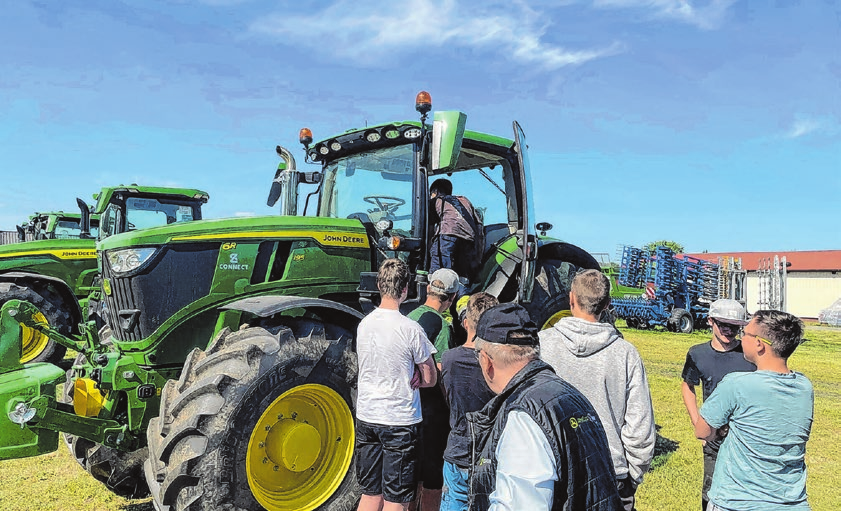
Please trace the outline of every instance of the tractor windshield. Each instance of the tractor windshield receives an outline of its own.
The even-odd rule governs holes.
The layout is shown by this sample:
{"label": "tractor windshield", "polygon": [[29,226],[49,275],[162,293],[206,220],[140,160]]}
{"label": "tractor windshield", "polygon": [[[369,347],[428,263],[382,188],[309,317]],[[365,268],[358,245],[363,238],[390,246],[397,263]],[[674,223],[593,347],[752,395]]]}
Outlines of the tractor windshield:
{"label": "tractor windshield", "polygon": [[123,203],[117,199],[107,207],[100,220],[101,228],[101,234],[100,239],[122,232],[166,225],[178,222],[190,221],[201,218],[196,215],[197,207],[190,202],[161,200],[157,198],[127,197]]}
{"label": "tractor windshield", "polygon": [[[58,239],[79,238],[81,234],[80,221],[73,219],[61,219],[57,221],[53,237]],[[91,219],[90,233],[91,237],[96,237],[98,233],[97,221]]]}
{"label": "tractor windshield", "polygon": [[395,231],[408,235],[413,232],[412,216],[413,176],[415,161],[415,144],[409,144],[400,146],[369,151],[356,154],[328,163],[325,169],[323,187],[318,210],[318,216],[338,218],[358,218],[375,224],[381,220],[391,220]]}

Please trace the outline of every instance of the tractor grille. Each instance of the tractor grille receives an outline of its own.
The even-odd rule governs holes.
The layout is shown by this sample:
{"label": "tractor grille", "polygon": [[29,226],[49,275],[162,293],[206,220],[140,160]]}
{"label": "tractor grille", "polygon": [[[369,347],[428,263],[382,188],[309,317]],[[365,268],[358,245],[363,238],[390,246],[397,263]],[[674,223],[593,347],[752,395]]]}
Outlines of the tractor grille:
{"label": "tractor grille", "polygon": [[111,270],[106,258],[102,258],[103,277],[109,279],[111,291],[110,295],[105,295],[107,321],[115,337],[122,341],[137,341],[146,338],[181,308],[209,294],[218,255],[218,244],[212,245],[180,245],[167,247],[155,256],[141,272],[127,277],[116,277]]}

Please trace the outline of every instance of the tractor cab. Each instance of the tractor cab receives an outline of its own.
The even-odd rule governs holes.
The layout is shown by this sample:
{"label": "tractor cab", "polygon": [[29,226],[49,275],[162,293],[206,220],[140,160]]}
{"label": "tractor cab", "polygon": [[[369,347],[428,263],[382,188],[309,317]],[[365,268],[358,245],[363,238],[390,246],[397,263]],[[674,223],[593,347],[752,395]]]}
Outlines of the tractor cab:
{"label": "tractor cab", "polygon": [[523,132],[515,121],[512,139],[465,130],[466,114],[455,111],[434,112],[432,126],[426,122],[432,99],[423,91],[416,99],[416,109],[421,115],[420,121],[395,122],[353,130],[314,143],[309,129],[301,129],[300,140],[306,151],[305,162],[320,164],[320,172],[298,172],[288,151],[278,146],[278,152],[284,161],[279,168],[269,200],[271,206],[282,196],[281,211],[285,214],[299,213],[298,193],[294,193],[299,183],[318,184],[317,190],[306,197],[301,213],[320,217],[356,219],[365,226],[373,252],[371,274],[362,276],[362,287],[376,285],[372,275],[385,258],[398,257],[405,260],[415,275],[424,275],[429,268],[429,245],[431,233],[429,187],[438,177],[451,180],[454,195],[467,197],[482,218],[485,244],[478,271],[471,275],[462,276],[470,289],[487,289],[501,269],[509,277],[516,272],[527,277],[514,286],[507,277],[495,290],[500,299],[528,301],[531,295],[537,245],[530,223],[534,218],[528,198],[530,182]]}
{"label": "tractor cab", "polygon": [[17,227],[19,241],[54,239],[83,239],[88,236],[95,238],[98,232],[99,216],[90,217],[87,229],[83,229],[83,215],[79,213],[66,213],[62,211],[56,212],[37,212],[29,217],[29,221]]}
{"label": "tractor cab", "polygon": [[201,207],[210,198],[206,192],[194,189],[150,187],[133,185],[105,188],[94,196],[97,203],[92,213],[93,217],[101,217],[101,226],[98,239],[102,240],[115,234],[142,229],[201,219]]}

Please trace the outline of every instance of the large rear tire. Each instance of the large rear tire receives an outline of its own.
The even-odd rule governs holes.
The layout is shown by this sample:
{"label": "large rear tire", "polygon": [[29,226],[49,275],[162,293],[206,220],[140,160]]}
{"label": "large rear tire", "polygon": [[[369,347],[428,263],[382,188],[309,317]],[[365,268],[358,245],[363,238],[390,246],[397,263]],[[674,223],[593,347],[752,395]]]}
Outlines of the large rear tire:
{"label": "large rear tire", "polygon": [[[115,494],[129,499],[142,498],[150,494],[143,475],[143,465],[148,456],[148,448],[144,447],[134,451],[122,451],[111,448],[87,439],[64,433],[63,439],[71,454],[80,466],[88,472]],[[68,371],[63,393],[63,402],[73,404],[73,397],[74,381],[79,376],[72,367]],[[83,353],[79,353],[74,361],[72,366],[83,366],[87,359]],[[112,344],[108,340],[110,331],[104,329],[100,334],[104,345]]]}
{"label": "large rear tire", "polygon": [[[30,287],[7,282],[0,283],[0,306],[13,299],[27,301],[39,309],[41,315],[37,319],[47,322],[53,329],[64,335],[69,335],[72,331],[72,316],[57,294],[45,289],[37,291]],[[35,329],[23,326],[21,331],[22,341],[22,363],[47,362],[58,365],[65,356],[66,348]]]}
{"label": "large rear tire", "polygon": [[595,269],[600,270],[600,265],[591,255],[579,247],[566,243],[559,243],[544,246],[540,251],[535,274],[535,282],[533,295],[531,303],[524,305],[534,322],[542,329],[549,328],[562,318],[570,316],[569,305],[569,296],[572,280],[579,269]]}
{"label": "large rear tire", "polygon": [[356,356],[352,349],[352,334],[345,329],[308,320],[290,320],[288,325],[269,329],[251,326],[236,332],[222,331],[206,351],[195,349],[189,356],[179,381],[169,380],[163,390],[160,416],[151,420],[147,433],[151,459],[146,463],[146,477],[159,508],[175,511],[217,509],[241,510],[300,511],[314,510],[349,511],[355,508],[360,494],[353,463],[354,437],[353,414],[356,389]]}

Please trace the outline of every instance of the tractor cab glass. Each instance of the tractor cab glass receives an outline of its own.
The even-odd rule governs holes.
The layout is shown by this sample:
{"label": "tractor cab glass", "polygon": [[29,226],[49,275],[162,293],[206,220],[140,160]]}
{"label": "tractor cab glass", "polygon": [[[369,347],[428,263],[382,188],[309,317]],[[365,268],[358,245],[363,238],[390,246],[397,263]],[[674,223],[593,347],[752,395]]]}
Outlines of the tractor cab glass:
{"label": "tractor cab glass", "polygon": [[322,191],[317,216],[340,218],[356,218],[365,223],[376,225],[382,221],[391,221],[392,231],[409,237],[414,231],[413,217],[412,213],[414,192],[415,144],[399,146],[358,153],[329,162],[325,167]]}
{"label": "tractor cab glass", "polygon": [[200,206],[194,202],[182,200],[172,200],[155,197],[149,198],[143,197],[115,195],[100,219],[100,239],[104,239],[112,235],[133,230],[162,226],[174,223],[201,219]]}
{"label": "tractor cab glass", "polygon": [[445,178],[453,184],[453,196],[463,196],[470,200],[485,226],[499,224],[508,225],[508,209],[502,165],[495,165],[491,167],[486,167],[479,169],[464,170],[442,175],[434,175],[429,177],[429,184],[440,178]]}
{"label": "tractor cab glass", "polygon": [[[79,239],[81,236],[80,220],[76,219],[59,219],[56,223],[55,229],[52,237],[58,239]],[[90,236],[96,238],[98,234],[98,220],[91,219]]]}

